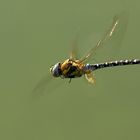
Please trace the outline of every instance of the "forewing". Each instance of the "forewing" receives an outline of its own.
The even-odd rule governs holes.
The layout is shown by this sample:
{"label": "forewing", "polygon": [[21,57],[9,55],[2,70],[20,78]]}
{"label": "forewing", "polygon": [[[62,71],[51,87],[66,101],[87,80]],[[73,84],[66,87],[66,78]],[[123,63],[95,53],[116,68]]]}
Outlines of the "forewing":
{"label": "forewing", "polygon": [[78,31],[70,46],[70,54],[69,58],[72,60],[73,60],[77,59],[78,55],[78,41],[79,35],[79,31]]}
{"label": "forewing", "polygon": [[[116,46],[118,48],[120,47],[121,43],[127,28],[128,18],[128,14],[125,12],[122,13],[113,17],[113,20],[111,25],[103,36],[97,43],[94,47],[92,47],[84,57],[80,59],[81,62],[85,62],[90,60],[91,58],[95,58],[96,60],[96,57],[95,56],[98,51],[99,50],[103,50],[104,47],[105,49],[105,50],[109,50],[106,54],[105,51],[102,55],[104,58],[104,56],[106,57],[110,57],[112,56],[108,56],[110,50],[114,49],[115,50],[113,47]],[[105,47],[106,45],[107,47]],[[108,49],[106,48],[108,47]]]}
{"label": "forewing", "polygon": [[62,85],[63,80],[59,79],[55,79],[54,81],[54,78],[49,74],[45,76],[40,79],[35,86],[32,91],[32,96],[33,98],[37,98],[44,95],[45,94],[49,94],[50,93]]}

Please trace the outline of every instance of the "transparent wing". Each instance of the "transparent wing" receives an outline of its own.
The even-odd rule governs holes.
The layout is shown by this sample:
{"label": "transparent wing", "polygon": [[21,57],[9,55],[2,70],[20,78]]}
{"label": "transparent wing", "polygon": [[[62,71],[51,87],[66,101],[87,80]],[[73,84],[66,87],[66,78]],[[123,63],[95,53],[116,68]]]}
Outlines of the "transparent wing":
{"label": "transparent wing", "polygon": [[77,59],[78,55],[78,43],[79,33],[79,29],[73,41],[72,42],[71,46],[70,47],[70,53],[69,58],[73,60]]}
{"label": "transparent wing", "polygon": [[[99,49],[104,47],[102,46],[107,46],[111,48],[113,48],[114,45],[117,45],[118,49],[121,43],[123,38],[126,31],[128,20],[128,14],[124,12],[119,15],[114,16],[111,26],[109,27],[107,31],[104,35],[97,43],[94,47],[90,49],[86,55],[79,60],[82,62],[89,61],[92,57],[97,58],[93,56],[97,55],[96,54],[98,50],[101,50]],[[101,55],[104,56],[104,55],[105,54]]]}
{"label": "transparent wing", "polygon": [[92,72],[85,74],[85,77],[88,82],[92,84],[95,84],[95,77],[94,77]]}
{"label": "transparent wing", "polygon": [[52,78],[50,75],[47,75],[43,77],[35,86],[32,91],[32,96],[34,97],[41,96],[43,94],[47,87],[46,86],[51,82]]}
{"label": "transparent wing", "polygon": [[[48,94],[55,90],[62,85],[62,81],[64,80],[59,79],[61,80],[57,79],[59,81],[55,82],[56,80],[53,80],[53,79],[53,77],[49,74],[45,76],[40,79],[40,81],[38,81],[38,82],[35,86],[32,91],[32,97],[34,98],[38,98],[39,96],[43,96],[44,94]],[[52,79],[53,81],[53,83],[51,85]]]}

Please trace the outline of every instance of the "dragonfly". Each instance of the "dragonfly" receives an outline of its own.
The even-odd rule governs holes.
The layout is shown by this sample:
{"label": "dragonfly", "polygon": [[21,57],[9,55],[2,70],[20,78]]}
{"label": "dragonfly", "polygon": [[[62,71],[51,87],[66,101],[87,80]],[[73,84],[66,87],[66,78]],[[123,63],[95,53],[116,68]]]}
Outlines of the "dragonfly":
{"label": "dragonfly", "polygon": [[130,59],[118,60],[107,62],[91,64],[86,62],[91,58],[91,56],[95,55],[97,50],[100,48],[102,48],[107,40],[110,40],[115,33],[117,28],[120,23],[120,19],[118,15],[114,16],[111,26],[109,28],[102,38],[98,41],[96,45],[89,50],[82,58],[78,59],[77,58],[75,54],[76,54],[74,48],[72,50],[68,59],[67,59],[62,62],[58,62],[54,65],[50,67],[50,72],[53,77],[59,77],[63,79],[68,78],[70,83],[71,81],[71,79],[78,78],[84,76],[87,80],[89,83],[94,84],[95,82],[95,78],[93,74],[95,70],[112,67],[122,66],[131,65],[135,65],[140,64],[140,59]]}

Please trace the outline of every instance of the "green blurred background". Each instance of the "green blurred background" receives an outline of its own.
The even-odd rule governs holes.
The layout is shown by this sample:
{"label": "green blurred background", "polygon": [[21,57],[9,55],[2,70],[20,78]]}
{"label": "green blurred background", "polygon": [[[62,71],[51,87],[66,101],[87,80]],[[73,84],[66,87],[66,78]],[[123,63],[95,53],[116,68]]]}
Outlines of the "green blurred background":
{"label": "green blurred background", "polygon": [[[140,66],[131,66],[119,68],[99,70],[95,72],[96,82],[94,86],[89,85],[83,78],[72,80],[71,84],[68,83],[68,80],[54,79],[46,86],[44,90],[36,93],[42,95],[34,98],[34,92],[32,91],[36,85],[42,78],[48,74],[49,67],[57,62],[67,58],[70,44],[75,35],[79,26],[85,40],[90,31],[95,34],[101,34],[112,18],[112,16],[121,11],[125,10],[129,12],[129,22],[128,29],[126,34],[120,51],[116,59],[127,58],[140,58],[140,45],[139,40],[140,27],[139,29],[140,21],[139,15],[140,9],[138,0],[104,0],[88,0],[84,1],[76,0],[67,1],[63,0],[46,1],[20,0],[7,1],[1,0],[0,3],[0,86],[0,140],[94,140],[139,140],[140,122],[140,96],[139,92],[140,74]],[[83,52],[87,50],[87,46],[81,45],[84,39],[79,39],[79,51]],[[58,86],[59,82],[62,85]]]}

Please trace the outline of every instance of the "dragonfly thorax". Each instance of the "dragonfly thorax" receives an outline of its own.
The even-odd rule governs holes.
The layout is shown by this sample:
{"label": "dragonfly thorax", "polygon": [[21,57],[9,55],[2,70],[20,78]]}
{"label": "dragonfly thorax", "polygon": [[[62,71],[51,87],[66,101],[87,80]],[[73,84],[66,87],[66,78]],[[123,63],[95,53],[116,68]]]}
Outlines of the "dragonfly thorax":
{"label": "dragonfly thorax", "polygon": [[83,67],[84,69],[84,64],[79,62],[79,60],[74,60],[68,59],[66,60],[62,63],[57,63],[53,66],[50,68],[50,70],[51,74],[55,77],[69,78],[73,78],[80,77],[84,74]]}
{"label": "dragonfly thorax", "polygon": [[79,60],[74,60],[68,59],[64,61],[61,65],[61,67],[62,77],[67,78],[72,78],[81,77],[83,74],[83,69],[84,65],[82,62],[81,64]]}

